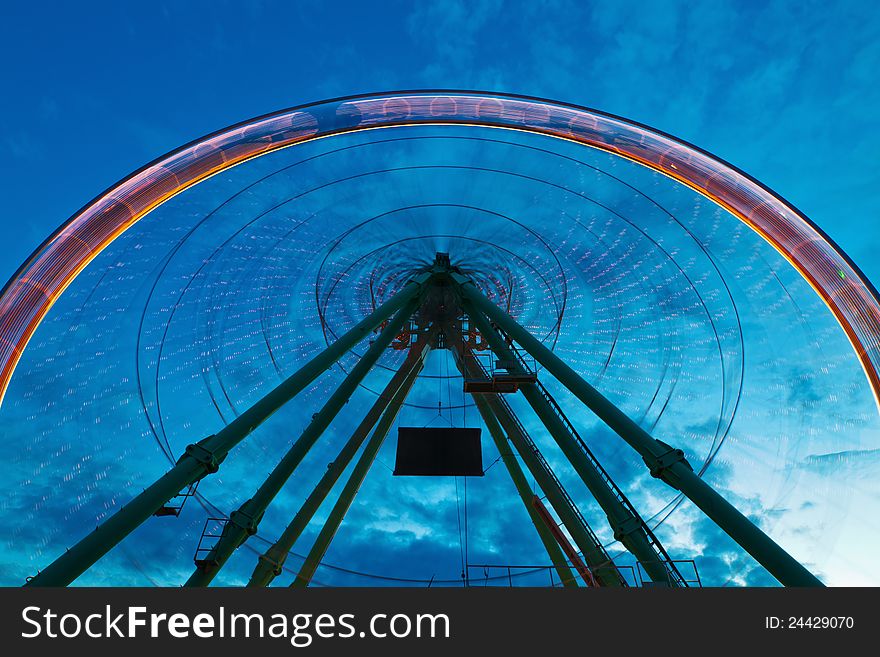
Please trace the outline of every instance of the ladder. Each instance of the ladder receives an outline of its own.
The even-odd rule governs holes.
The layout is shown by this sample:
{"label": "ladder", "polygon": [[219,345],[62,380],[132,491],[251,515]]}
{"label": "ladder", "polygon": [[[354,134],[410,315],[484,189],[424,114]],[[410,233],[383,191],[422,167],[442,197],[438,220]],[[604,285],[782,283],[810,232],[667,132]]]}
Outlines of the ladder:
{"label": "ladder", "polygon": [[209,516],[206,521],[197,545],[193,560],[196,566],[200,566],[208,561],[206,558],[210,553],[222,535],[229,521],[228,517],[215,517]]}
{"label": "ladder", "polygon": [[201,480],[197,480],[186,488],[164,505],[155,511],[153,515],[157,517],[166,517],[170,516],[179,517],[182,510],[187,500],[191,497],[195,495],[198,485]]}

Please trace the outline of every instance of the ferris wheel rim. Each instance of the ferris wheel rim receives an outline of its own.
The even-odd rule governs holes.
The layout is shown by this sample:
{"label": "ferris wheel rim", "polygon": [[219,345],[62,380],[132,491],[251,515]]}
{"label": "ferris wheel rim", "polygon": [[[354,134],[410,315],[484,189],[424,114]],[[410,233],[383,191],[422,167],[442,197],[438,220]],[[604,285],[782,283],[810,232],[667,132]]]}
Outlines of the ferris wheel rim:
{"label": "ferris wheel rim", "polygon": [[[226,145],[244,142],[247,128],[317,108],[356,102],[401,99],[452,99],[473,98],[484,101],[540,103],[543,107],[564,109],[599,117],[668,141],[706,159],[720,169],[735,175],[775,201],[808,229],[815,232],[819,242],[827,248],[828,261],[821,264],[834,266],[830,256],[837,256],[848,267],[862,289],[857,291],[863,309],[848,309],[851,317],[841,310],[833,296],[814,280],[804,268],[738,211],[728,206],[686,177],[677,176],[655,165],[630,156],[616,147],[603,148],[584,139],[554,133],[523,119],[521,125],[503,124],[498,120],[486,119],[478,122],[438,117],[434,120],[391,120],[378,125],[360,125],[337,131],[317,129],[305,137],[252,153],[240,159],[226,160],[212,175],[227,170],[240,163],[288,147],[328,137],[370,129],[426,125],[457,125],[518,130],[571,141],[617,155],[670,177],[702,194],[740,220],[779,251],[808,283],[829,308],[845,332],[866,375],[876,403],[880,406],[880,355],[876,355],[880,341],[880,295],[872,283],[846,253],[822,229],[782,196],[734,165],[700,147],[648,125],[593,108],[534,96],[497,92],[459,89],[418,89],[349,95],[302,104],[247,119],[195,139],[153,160],[112,185],[88,202],[55,230],[22,264],[0,291],[0,338],[7,353],[0,352],[0,404],[29,339],[64,290],[91,260],[129,227],[173,196],[198,184],[210,176],[197,177],[179,186],[171,193],[141,212],[132,210],[129,224],[89,253],[73,274],[60,285],[54,298],[43,291],[49,302],[26,323],[13,315],[17,305],[10,298],[43,253],[79,219],[103,202],[125,203],[126,196],[116,197],[112,195],[142,175],[221,137],[229,137],[239,132],[239,140]],[[5,335],[8,325],[18,322],[18,334],[13,341]],[[869,336],[873,344],[867,346],[860,332]],[[837,269],[841,279],[851,281],[842,269]]]}

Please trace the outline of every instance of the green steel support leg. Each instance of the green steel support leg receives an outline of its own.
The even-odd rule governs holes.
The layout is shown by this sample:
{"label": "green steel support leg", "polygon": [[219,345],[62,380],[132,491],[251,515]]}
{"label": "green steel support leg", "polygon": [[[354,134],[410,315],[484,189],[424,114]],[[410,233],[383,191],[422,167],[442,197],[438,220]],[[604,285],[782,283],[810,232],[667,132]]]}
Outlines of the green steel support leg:
{"label": "green steel support leg", "polygon": [[523,502],[531,520],[561,580],[566,587],[578,587],[577,579],[568,565],[565,556],[556,540],[550,532],[542,518],[537,513],[533,504],[534,494],[529,487],[528,482],[519,464],[514,455],[498,421],[492,414],[488,404],[480,395],[473,395],[476,406],[498,450],[517,491]]}
{"label": "green steel support leg", "polygon": [[605,586],[621,586],[622,582],[616,569],[610,561],[601,544],[588,528],[583,520],[577,513],[561,486],[548,470],[537,452],[537,448],[529,444],[529,439],[522,433],[522,429],[497,394],[484,394],[483,397],[487,403],[492,414],[497,418],[517,452],[520,454],[526,466],[571,535],[597,579]]}
{"label": "green steel support leg", "polygon": [[550,350],[507,314],[486,298],[474,283],[464,276],[452,272],[451,277],[458,285],[462,297],[497,324],[504,332],[517,342],[637,452],[649,467],[651,474],[684,494],[726,533],[761,564],[782,584],[788,586],[823,586],[822,582],[771,539],[696,474],[684,458],[683,452],[655,439],[582,378]]}
{"label": "green steel support leg", "polygon": [[285,560],[296,542],[366,439],[368,435],[399,390],[411,388],[430,350],[430,343],[433,338],[433,332],[427,336],[423,334],[414,346],[403,363],[335,459],[324,474],[293,519],[275,543],[261,555],[248,584],[249,587],[268,586],[275,577],[281,574]]}
{"label": "green steel support leg", "polygon": [[[354,499],[409,392],[409,387],[401,387],[385,411],[365,447],[341,493],[304,562],[291,587],[303,588],[308,586]],[[409,385],[415,382],[414,376]]]}
{"label": "green steel support leg", "polygon": [[[566,426],[535,386],[527,384],[521,387],[520,391],[572,465],[606,515],[615,537],[632,554],[640,561],[651,580],[672,585],[678,585],[668,569],[675,565],[664,563],[662,557],[653,547],[645,531],[642,519],[634,514],[622,503],[594,465],[590,461]],[[498,358],[508,363],[518,363],[517,357],[501,336],[492,329],[487,319],[479,313],[472,310],[465,305],[466,312]]]}
{"label": "green steel support leg", "polygon": [[[502,428],[483,395],[476,394],[472,397],[520,497],[533,524],[561,580],[566,587],[578,587],[577,580],[569,566],[559,544],[537,512],[533,504],[534,495],[504,433]],[[449,337],[450,330],[447,334],[447,342],[451,344],[458,368],[464,378],[479,376],[473,370],[473,363],[468,367],[459,341],[455,341]]]}
{"label": "green steel support leg", "polygon": [[396,295],[380,306],[371,314],[219,432],[189,446],[173,468],[29,581],[25,586],[67,586],[183,489],[207,475],[215,473],[230,450],[370,333],[377,326],[421,294],[434,275],[429,273],[412,280]]}
{"label": "green steel support leg", "polygon": [[585,524],[584,520],[579,516],[558,482],[546,471],[542,461],[525,439],[518,424],[509,416],[507,407],[503,405],[497,395],[484,395],[492,412],[503,426],[512,444],[522,458],[539,487],[544,493],[581,552],[590,569],[602,585],[614,587],[622,585],[621,578],[601,544]]}
{"label": "green steel support leg", "polygon": [[267,508],[300,463],[346,403],[386,349],[415,311],[420,300],[412,298],[388,323],[320,410],[252,497],[232,513],[219,539],[204,560],[200,561],[185,586],[207,586],[237,548],[256,532],[259,524]]}

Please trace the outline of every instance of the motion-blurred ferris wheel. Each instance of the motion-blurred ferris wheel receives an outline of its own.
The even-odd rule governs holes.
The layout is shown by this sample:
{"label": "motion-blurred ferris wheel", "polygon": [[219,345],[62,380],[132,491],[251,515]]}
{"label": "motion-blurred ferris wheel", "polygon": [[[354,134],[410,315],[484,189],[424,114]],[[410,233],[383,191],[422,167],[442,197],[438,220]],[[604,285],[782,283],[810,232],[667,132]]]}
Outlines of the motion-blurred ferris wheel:
{"label": "motion-blurred ferris wheel", "polygon": [[272,580],[299,585],[546,585],[589,586],[795,584],[880,582],[873,554],[880,540],[877,505],[880,304],[875,290],[839,248],[792,206],[738,170],[698,149],[644,126],[591,110],[538,99],[470,92],[402,92],[325,101],[255,119],[198,140],[136,172],[88,204],[43,244],[7,284],[0,299],[0,421],[7,472],[1,512],[11,535],[0,568],[7,585],[39,572],[31,584],[267,584]]}

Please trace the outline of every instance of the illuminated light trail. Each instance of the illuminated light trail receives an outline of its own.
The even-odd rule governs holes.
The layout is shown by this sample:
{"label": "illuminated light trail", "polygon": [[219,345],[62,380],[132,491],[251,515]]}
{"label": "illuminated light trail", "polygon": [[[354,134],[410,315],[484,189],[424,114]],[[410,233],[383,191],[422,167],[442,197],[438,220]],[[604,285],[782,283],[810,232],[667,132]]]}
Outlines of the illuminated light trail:
{"label": "illuminated light trail", "polygon": [[735,168],[692,146],[641,125],[592,110],[530,98],[466,92],[409,92],[339,99],[296,108],[246,122],[191,143],[135,173],[83,208],[51,236],[6,284],[0,297],[0,404],[21,355],[40,322],[73,279],[113,240],[163,202],[206,178],[242,162],[276,150],[326,136],[359,130],[426,124],[457,124],[520,130],[550,135],[614,153],[660,172],[701,193],[742,220],[781,253],[813,287],[834,314],[852,344],[873,390],[875,400],[880,405],[880,308],[876,292],[846,256],[830,240],[792,206]]}

